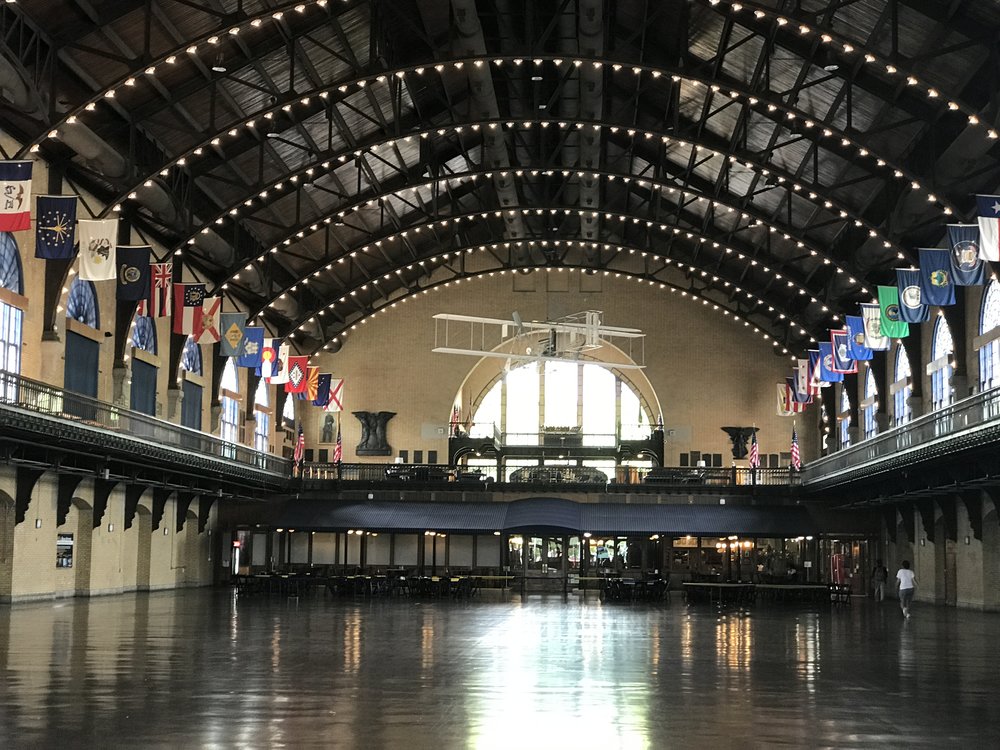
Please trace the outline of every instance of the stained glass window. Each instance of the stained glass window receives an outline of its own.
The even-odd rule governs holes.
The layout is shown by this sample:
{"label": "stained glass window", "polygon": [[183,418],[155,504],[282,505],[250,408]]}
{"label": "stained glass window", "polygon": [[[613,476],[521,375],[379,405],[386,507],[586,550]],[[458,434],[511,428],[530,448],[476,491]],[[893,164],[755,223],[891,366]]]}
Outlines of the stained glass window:
{"label": "stained glass window", "polygon": [[75,277],[71,285],[68,297],[66,313],[68,317],[92,328],[99,328],[99,312],[94,283]]}

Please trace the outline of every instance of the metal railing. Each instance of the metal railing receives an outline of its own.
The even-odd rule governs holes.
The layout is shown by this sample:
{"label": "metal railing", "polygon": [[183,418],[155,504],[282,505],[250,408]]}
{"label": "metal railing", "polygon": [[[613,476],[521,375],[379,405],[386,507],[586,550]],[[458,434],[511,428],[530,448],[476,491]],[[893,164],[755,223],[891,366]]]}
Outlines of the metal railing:
{"label": "metal railing", "polygon": [[118,436],[148,443],[159,449],[164,447],[238,463],[273,474],[291,475],[291,461],[258,451],[243,445],[231,443],[210,435],[105,402],[11,374],[0,373],[0,411],[14,410],[31,415],[41,415],[67,427],[102,430]]}
{"label": "metal railing", "polygon": [[1000,431],[1000,387],[964,399],[949,406],[914,419],[909,422],[810,463],[803,468],[803,483],[808,484],[828,480],[836,475],[864,469],[891,457],[899,459],[918,450],[925,452],[936,447],[943,452],[949,450],[949,445],[959,443],[991,428]]}

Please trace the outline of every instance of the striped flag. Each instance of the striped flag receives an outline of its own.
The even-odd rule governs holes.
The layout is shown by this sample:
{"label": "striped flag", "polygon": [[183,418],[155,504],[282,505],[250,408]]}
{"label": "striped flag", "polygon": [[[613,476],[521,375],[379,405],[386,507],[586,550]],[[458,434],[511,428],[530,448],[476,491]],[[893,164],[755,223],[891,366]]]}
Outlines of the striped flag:
{"label": "striped flag", "polygon": [[338,463],[342,461],[342,438],[339,420],[335,447],[333,454],[333,462]]}
{"label": "striped flag", "polygon": [[298,428],[298,434],[293,456],[293,461],[295,466],[300,468],[304,457],[304,430],[300,421]]}
{"label": "striped flag", "polygon": [[173,289],[172,282],[173,273],[172,262],[150,264],[150,294],[147,308],[149,317],[168,317],[171,313],[172,293]]}
{"label": "striped flag", "polygon": [[749,467],[754,470],[760,466],[760,459],[758,443],[756,436],[756,428],[754,428],[751,437],[751,444],[749,456]]}
{"label": "striped flag", "polygon": [[801,469],[801,459],[799,446],[796,429],[793,422],[793,427],[790,452],[791,458],[791,465],[793,469],[797,471]]}
{"label": "striped flag", "polygon": [[0,231],[7,232],[26,230],[30,228],[30,207],[32,168],[33,161],[0,161]]}

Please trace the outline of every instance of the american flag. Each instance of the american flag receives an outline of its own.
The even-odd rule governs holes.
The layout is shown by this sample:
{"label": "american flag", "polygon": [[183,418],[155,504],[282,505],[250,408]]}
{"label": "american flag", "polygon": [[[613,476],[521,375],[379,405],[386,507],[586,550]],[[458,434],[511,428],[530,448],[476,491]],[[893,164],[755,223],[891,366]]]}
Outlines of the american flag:
{"label": "american flag", "polygon": [[298,429],[298,435],[293,455],[293,462],[295,466],[300,468],[304,457],[304,434],[302,425],[300,422]]}
{"label": "american flag", "polygon": [[333,463],[339,463],[342,461],[342,441],[340,425],[338,421],[338,424],[336,442],[333,454]]}
{"label": "american flag", "polygon": [[759,449],[756,434],[756,429],[753,430],[751,437],[751,444],[749,456],[749,467],[753,469],[760,467],[760,460]]}
{"label": "american flag", "polygon": [[801,461],[799,445],[795,426],[793,423],[793,428],[791,440],[791,447],[790,451],[791,457],[791,467],[797,471],[801,469]]}

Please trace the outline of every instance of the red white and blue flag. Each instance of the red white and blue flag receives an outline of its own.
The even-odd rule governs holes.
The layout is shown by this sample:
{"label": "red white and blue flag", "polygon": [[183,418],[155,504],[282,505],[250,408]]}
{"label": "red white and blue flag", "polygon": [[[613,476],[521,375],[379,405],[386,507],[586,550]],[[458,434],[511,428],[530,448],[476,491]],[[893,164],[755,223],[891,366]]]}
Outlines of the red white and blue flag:
{"label": "red white and blue flag", "polygon": [[26,230],[30,228],[31,216],[30,217],[32,165],[32,161],[0,161],[0,231],[9,232]]}
{"label": "red white and blue flag", "polygon": [[300,468],[304,457],[304,434],[302,425],[300,421],[298,428],[298,435],[293,455],[294,464]]}
{"label": "red white and blue flag", "polygon": [[795,426],[793,423],[793,428],[791,440],[791,447],[790,451],[791,457],[791,467],[797,471],[801,469],[801,459],[799,445]]}
{"label": "red white and blue flag", "polygon": [[749,456],[749,466],[752,470],[760,467],[760,458],[758,442],[756,436],[756,428],[754,428],[751,437],[751,444]]}
{"label": "red white and blue flag", "polygon": [[340,426],[340,422],[338,420],[338,427],[335,448],[333,454],[333,462],[338,463],[342,461],[342,439]]}
{"label": "red white and blue flag", "polygon": [[201,318],[206,297],[206,291],[205,284],[174,284],[174,293],[173,332],[179,334],[201,334]]}
{"label": "red white and blue flag", "polygon": [[173,274],[171,261],[166,263],[150,263],[150,290],[148,300],[139,301],[138,314],[149,317],[166,317],[170,315],[172,296],[172,278]]}
{"label": "red white and blue flag", "polygon": [[1000,196],[988,195],[976,195],[978,220],[980,235],[979,258],[990,261],[1000,261]]}

